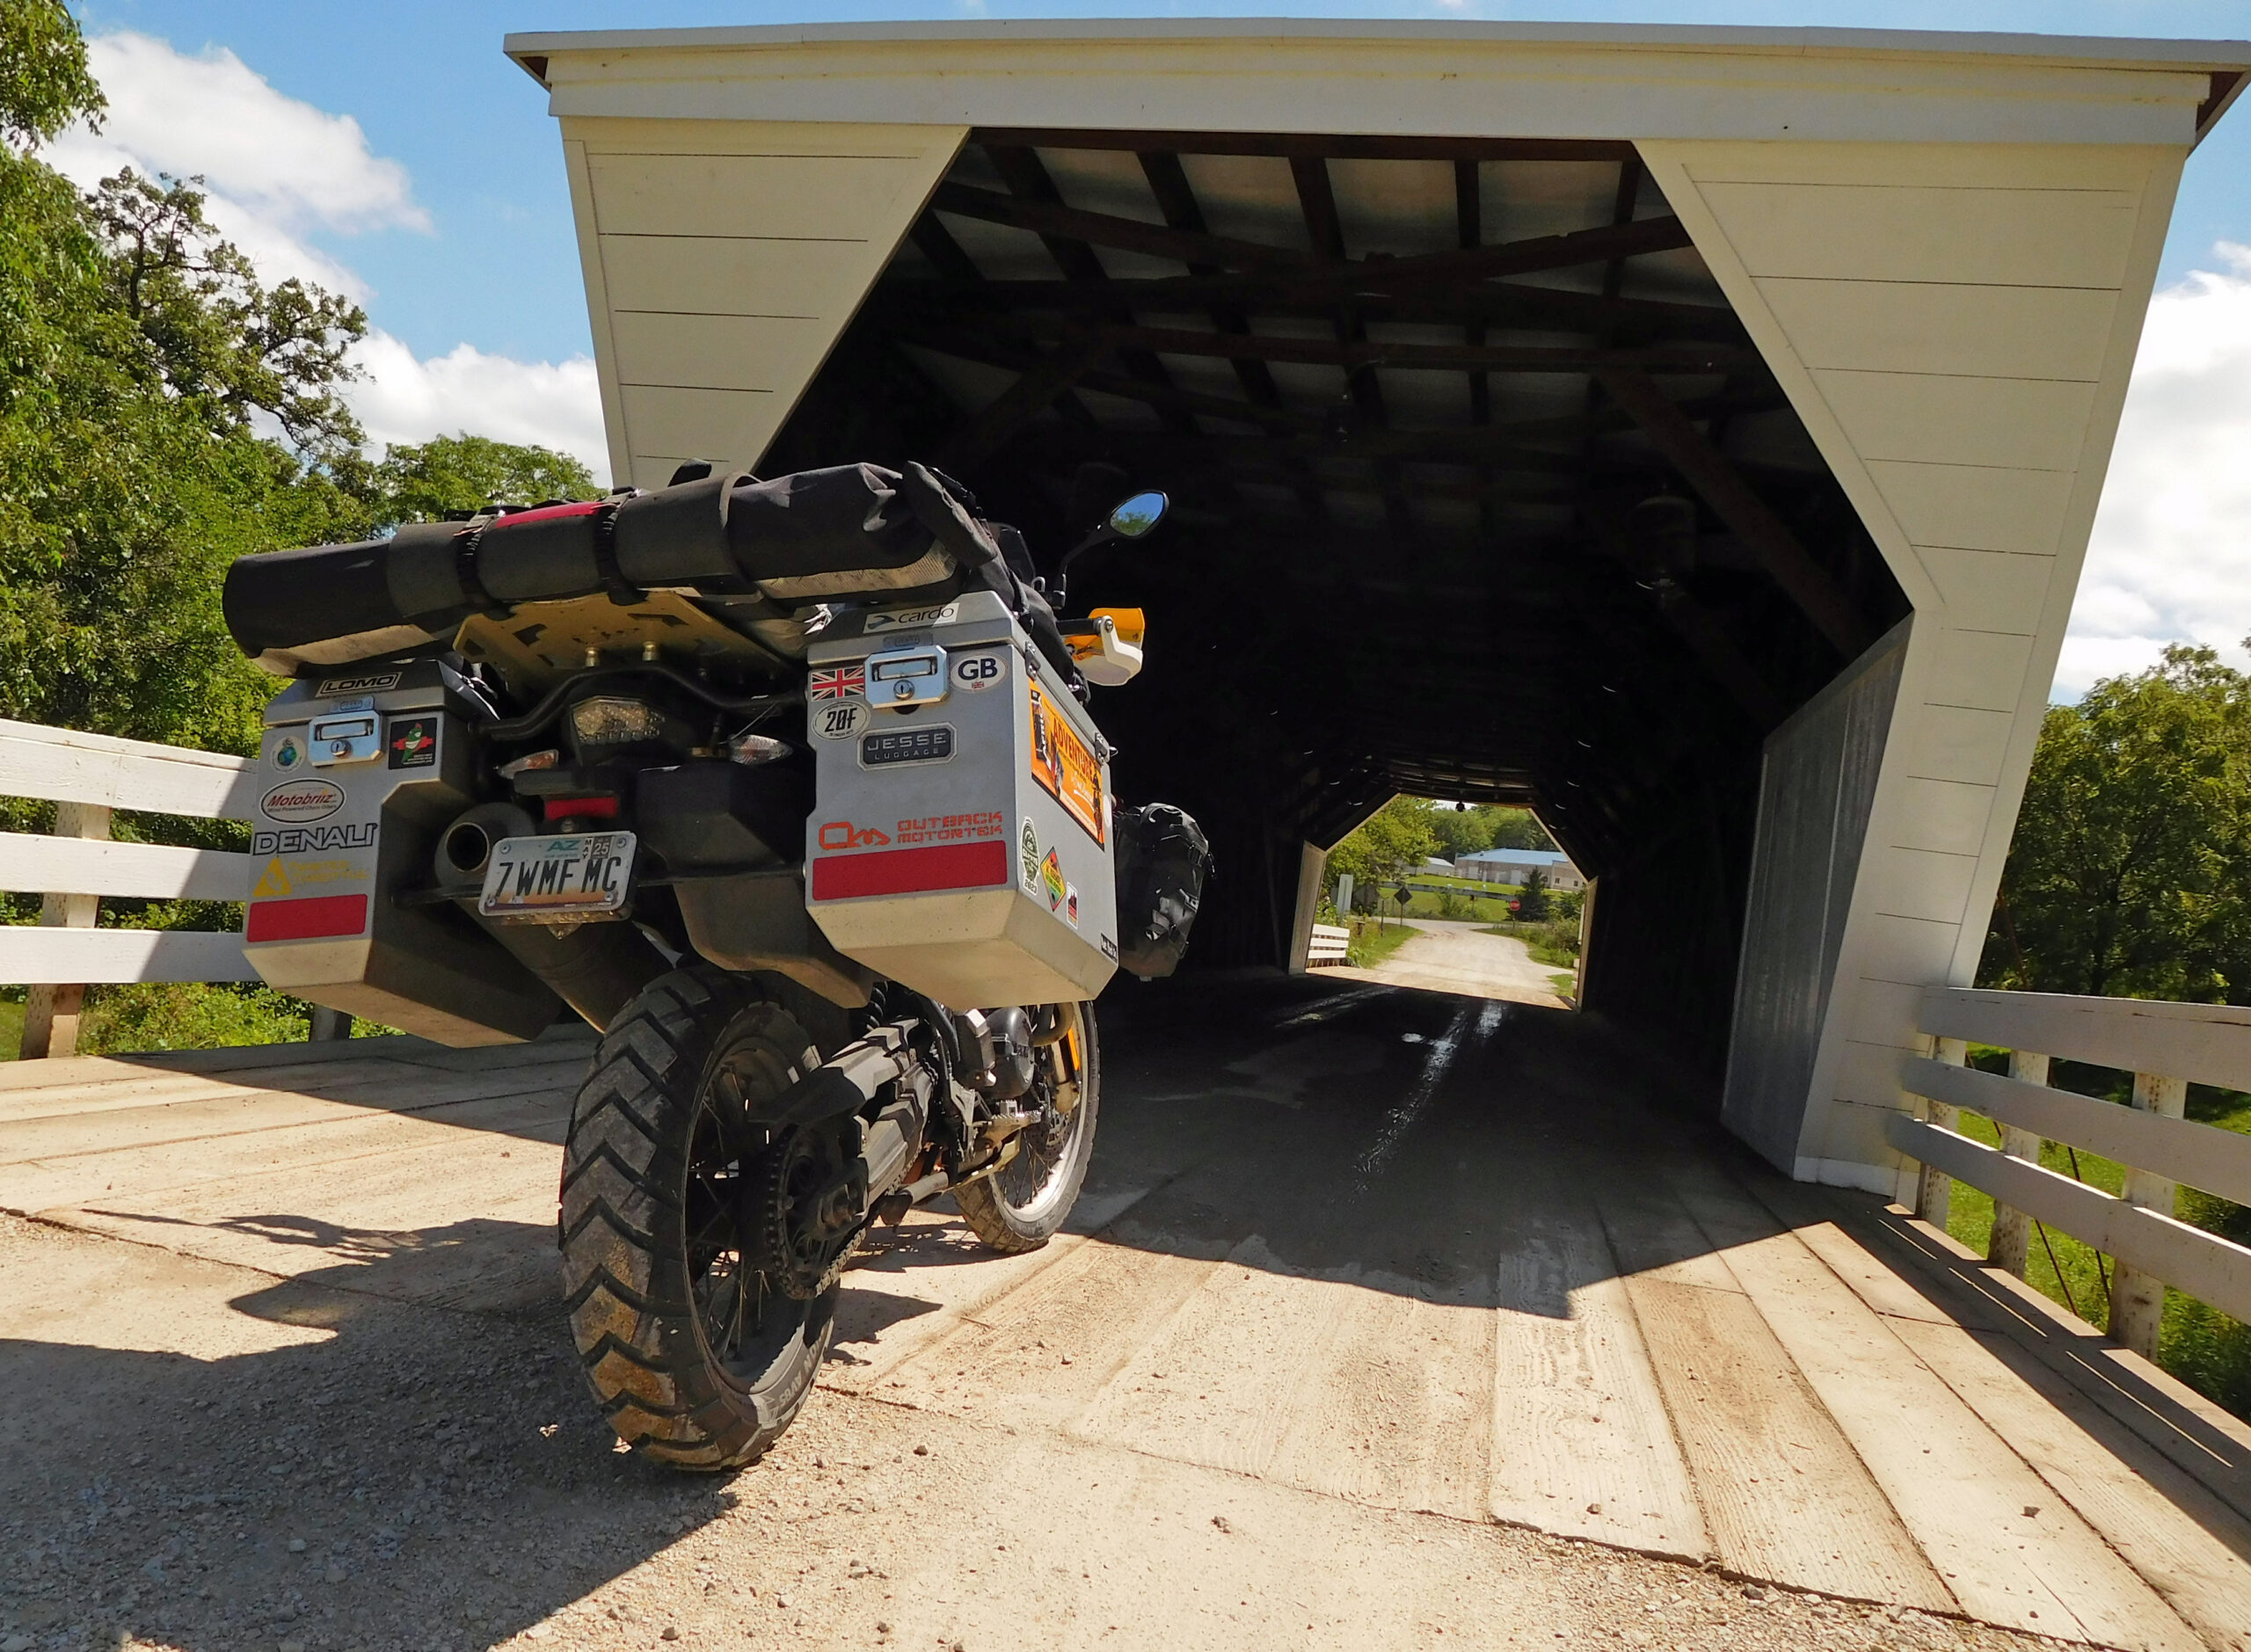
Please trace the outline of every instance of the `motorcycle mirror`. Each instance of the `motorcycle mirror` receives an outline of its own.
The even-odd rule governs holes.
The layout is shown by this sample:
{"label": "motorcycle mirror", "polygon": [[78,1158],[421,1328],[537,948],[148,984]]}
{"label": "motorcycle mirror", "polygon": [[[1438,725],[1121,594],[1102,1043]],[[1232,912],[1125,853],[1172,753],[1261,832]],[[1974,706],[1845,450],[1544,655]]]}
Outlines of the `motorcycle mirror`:
{"label": "motorcycle mirror", "polygon": [[1162,491],[1147,491],[1133,495],[1114,506],[1107,517],[1105,524],[1111,534],[1131,542],[1145,537],[1157,527],[1169,508],[1169,497]]}

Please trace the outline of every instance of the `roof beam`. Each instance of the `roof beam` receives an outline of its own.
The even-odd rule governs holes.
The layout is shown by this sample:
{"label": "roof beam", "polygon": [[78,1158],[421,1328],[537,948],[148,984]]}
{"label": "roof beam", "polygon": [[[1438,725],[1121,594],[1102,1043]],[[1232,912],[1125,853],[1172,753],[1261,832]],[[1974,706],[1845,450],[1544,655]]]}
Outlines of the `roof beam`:
{"label": "roof beam", "polygon": [[1052,127],[977,127],[969,134],[969,142],[1067,149],[1168,151],[1176,154],[1287,156],[1316,156],[1329,158],[1398,160],[1619,161],[1635,153],[1630,142],[1614,141],[1314,134],[1271,134],[1140,130],[1082,130]]}
{"label": "roof beam", "polygon": [[1635,370],[1604,369],[1599,375],[1604,388],[1727,525],[1749,546],[1821,634],[1848,660],[1858,657],[1874,639],[1872,630],[1838,584],[1757,494],[1722,452],[1698,430],[1688,410],[1667,398],[1647,375]]}
{"label": "roof beam", "polygon": [[1421,285],[1494,280],[1686,247],[1693,244],[1678,217],[1651,218],[1492,245],[1395,258],[1346,258],[1324,163],[1316,158],[1293,158],[1291,164],[1315,246],[1326,258],[1319,264],[1292,249],[1188,232],[1068,206],[1038,187],[1024,162],[1038,164],[1027,149],[987,149],[1016,193],[1007,195],[966,185],[943,184],[932,200],[935,209],[1029,230],[1045,240],[1067,277],[1081,281],[1108,280],[1089,249],[1097,245],[1248,271],[1255,290],[1286,290],[1334,300],[1365,293],[1395,293]]}
{"label": "roof beam", "polygon": [[[1312,246],[1331,266],[1349,262],[1339,214],[1325,157],[1295,155],[1288,162]],[[1389,421],[1380,380],[1373,366],[1365,362],[1346,368],[1348,394],[1359,416],[1380,430],[1388,429]],[[1379,459],[1376,469],[1386,514],[1395,534],[1413,531],[1412,512],[1394,467]],[[1340,305],[1334,324],[1337,343],[1347,347],[1366,343],[1366,331],[1347,297]]]}
{"label": "roof beam", "polygon": [[[1104,331],[1114,346],[1242,361],[1285,362],[1332,366],[1352,371],[1378,368],[1451,371],[1584,374],[1606,368],[1624,368],[1646,373],[1708,375],[1737,372],[1763,365],[1753,350],[1728,344],[1684,344],[1635,347],[1574,347],[1430,345],[1360,339],[1350,343],[1229,331],[1115,325]],[[1068,327],[1032,318],[994,318],[988,324],[1051,338]]]}

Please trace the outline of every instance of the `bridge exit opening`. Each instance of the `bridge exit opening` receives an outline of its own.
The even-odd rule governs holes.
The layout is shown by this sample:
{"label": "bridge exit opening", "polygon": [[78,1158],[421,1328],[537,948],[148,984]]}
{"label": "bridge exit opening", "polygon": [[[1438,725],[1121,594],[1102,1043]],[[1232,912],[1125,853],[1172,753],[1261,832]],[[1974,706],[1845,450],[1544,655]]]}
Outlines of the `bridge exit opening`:
{"label": "bridge exit opening", "polygon": [[[1161,535],[1074,570],[1074,602],[1146,610],[1148,669],[1101,701],[1122,797],[1177,800],[1205,821],[1218,860],[1193,957],[1199,966],[1290,963],[1324,885],[1320,859],[1395,794],[1531,807],[1596,887],[1584,1003],[1666,1038],[1716,1082],[1725,1061],[1762,811],[1836,791],[1841,747],[1867,720],[1819,712],[1878,660],[1910,606],[1851,503],[1630,142],[975,127],[761,462],[772,473],[856,459],[930,461],[970,484],[987,513],[1049,545],[1069,539],[1089,465],[1175,500]],[[1775,739],[1808,753],[1803,776],[1774,773]]]}

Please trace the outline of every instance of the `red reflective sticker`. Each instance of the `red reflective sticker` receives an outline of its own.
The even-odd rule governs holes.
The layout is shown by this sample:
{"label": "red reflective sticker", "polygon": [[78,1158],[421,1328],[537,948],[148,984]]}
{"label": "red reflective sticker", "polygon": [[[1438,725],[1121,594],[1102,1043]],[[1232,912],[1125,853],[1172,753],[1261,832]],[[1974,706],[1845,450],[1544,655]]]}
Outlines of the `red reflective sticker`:
{"label": "red reflective sticker", "polygon": [[812,872],[812,899],[819,900],[983,887],[1010,883],[1009,854],[1005,841],[994,841],[892,850],[824,858],[815,861]]}
{"label": "red reflective sticker", "polygon": [[339,936],[357,936],[368,928],[368,898],[366,894],[347,895],[252,902],[248,908],[244,940],[250,943]]}

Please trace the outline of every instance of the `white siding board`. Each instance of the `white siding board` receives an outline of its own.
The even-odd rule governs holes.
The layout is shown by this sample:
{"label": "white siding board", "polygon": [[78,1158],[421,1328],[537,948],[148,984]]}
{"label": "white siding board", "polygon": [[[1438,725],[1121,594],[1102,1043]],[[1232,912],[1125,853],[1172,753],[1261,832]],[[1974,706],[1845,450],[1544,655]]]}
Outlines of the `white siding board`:
{"label": "white siding board", "polygon": [[865,242],[712,237],[685,234],[624,236],[606,238],[601,253],[611,302],[619,310],[727,316],[749,315],[818,319],[833,312],[837,282],[856,267]]}
{"label": "white siding board", "polygon": [[1914,918],[1869,910],[1861,934],[1862,948],[1858,962],[1861,974],[1892,982],[1920,982],[1943,979],[1949,965],[1958,922]]}
{"label": "white siding board", "polygon": [[1976,857],[1890,847],[1885,854],[1870,856],[1869,877],[1862,881],[1862,892],[1871,909],[1885,915],[1951,924],[1962,922],[1976,868]]}
{"label": "white siding board", "polygon": [[1959,629],[1937,630],[1929,640],[1933,656],[1926,696],[1927,703],[1957,708],[2014,713],[2022,695],[2032,640],[2028,635]]}
{"label": "white siding board", "polygon": [[788,400],[770,390],[733,390],[628,384],[619,386],[619,399],[632,442],[636,485],[661,487],[669,473],[652,475],[644,455],[686,455],[751,466],[786,414]]}
{"label": "white siding board", "polygon": [[1938,591],[1951,621],[1966,631],[2030,636],[2036,629],[2056,566],[2055,557],[1918,545],[1916,554]]}
{"label": "white siding board", "polygon": [[812,377],[832,341],[826,320],[748,316],[691,316],[620,310],[614,317],[614,331],[620,382],[624,385],[790,393]]}
{"label": "white siding board", "polygon": [[2058,550],[2076,477],[2068,471],[2007,469],[1950,461],[1931,463],[1865,459],[1866,468],[1909,542],[1914,545],[2051,556]]}
{"label": "white siding board", "polygon": [[1891,847],[1971,855],[1979,854],[1985,840],[1995,797],[1994,786],[1912,775],[1898,778],[1894,787],[1889,839]]}
{"label": "white siding board", "polygon": [[1910,713],[1905,726],[1894,731],[1902,772],[1923,779],[1948,780],[1987,786],[1998,784],[2013,723],[2014,714],[1925,703]]}
{"label": "white siding board", "polygon": [[2073,381],[2005,379],[1822,369],[1812,372],[1814,382],[1864,458],[2066,472],[2074,469],[2085,439],[2094,387]]}
{"label": "white siding board", "polygon": [[[1851,1040],[1842,1044],[1842,1058],[1838,1064],[1831,1094],[1840,1099],[1890,1111],[1901,1105],[1898,1076],[1902,1051],[1888,1043]],[[1832,1140],[1823,1132],[1813,1132],[1810,1139],[1820,1145],[1821,1156],[1835,1157]]]}
{"label": "white siding board", "polygon": [[2094,380],[2100,374],[2116,293],[2101,288],[1960,286],[1867,280],[1766,279],[1758,287],[1809,368],[2019,378]]}
{"label": "white siding board", "polygon": [[[641,234],[868,242],[873,230],[904,210],[918,210],[929,190],[916,156],[611,154],[589,149],[588,165],[595,194],[597,227],[604,236]],[[895,237],[881,237],[886,255]]]}
{"label": "white siding board", "polygon": [[1700,191],[1745,265],[1760,279],[1781,277],[2032,287],[2120,287],[2138,199],[2133,191],[1698,181]]}
{"label": "white siding board", "polygon": [[1887,1139],[1889,1119],[1903,1109],[1894,1105],[1841,1099],[1832,1110],[1824,1135],[1821,1157],[1832,1164],[1840,1162],[1892,1168],[1898,1164],[1901,1157]]}

